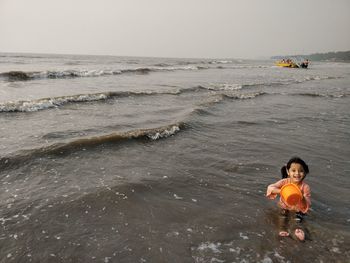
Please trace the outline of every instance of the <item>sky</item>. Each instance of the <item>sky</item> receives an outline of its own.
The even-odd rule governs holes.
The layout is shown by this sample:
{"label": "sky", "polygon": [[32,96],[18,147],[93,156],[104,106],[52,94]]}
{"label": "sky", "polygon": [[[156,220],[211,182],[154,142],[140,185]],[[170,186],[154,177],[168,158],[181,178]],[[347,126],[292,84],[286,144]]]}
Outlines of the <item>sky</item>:
{"label": "sky", "polygon": [[0,0],[0,52],[107,55],[127,56],[199,58],[266,58],[276,55],[296,55],[350,50],[350,0],[54,0]]}

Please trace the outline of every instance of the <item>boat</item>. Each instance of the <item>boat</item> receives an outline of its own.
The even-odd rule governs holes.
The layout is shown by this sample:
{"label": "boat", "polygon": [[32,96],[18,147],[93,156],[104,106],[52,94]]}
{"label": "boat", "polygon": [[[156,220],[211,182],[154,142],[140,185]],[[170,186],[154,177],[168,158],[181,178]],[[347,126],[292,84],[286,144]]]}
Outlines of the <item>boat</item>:
{"label": "boat", "polygon": [[293,62],[294,61],[287,62],[282,60],[280,61],[276,61],[276,66],[278,66],[284,68],[299,68],[299,65]]}
{"label": "boat", "polygon": [[299,65],[293,62],[287,62],[281,61],[277,61],[275,64],[280,67],[295,68],[299,68]]}
{"label": "boat", "polygon": [[294,62],[293,60],[289,59],[283,59],[279,61],[277,61],[275,62],[276,66],[290,68],[307,68],[309,63],[308,59],[304,60],[300,63]]}

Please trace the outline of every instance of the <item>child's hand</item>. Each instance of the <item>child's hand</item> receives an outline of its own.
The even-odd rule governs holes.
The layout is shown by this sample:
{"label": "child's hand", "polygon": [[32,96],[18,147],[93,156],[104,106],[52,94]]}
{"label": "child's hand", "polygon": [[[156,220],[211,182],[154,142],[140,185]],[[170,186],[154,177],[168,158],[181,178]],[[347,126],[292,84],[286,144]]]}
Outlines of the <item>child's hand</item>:
{"label": "child's hand", "polygon": [[279,193],[280,195],[280,189],[272,184],[273,185],[269,185],[267,189],[266,196],[266,197],[270,199],[274,199],[276,198]]}

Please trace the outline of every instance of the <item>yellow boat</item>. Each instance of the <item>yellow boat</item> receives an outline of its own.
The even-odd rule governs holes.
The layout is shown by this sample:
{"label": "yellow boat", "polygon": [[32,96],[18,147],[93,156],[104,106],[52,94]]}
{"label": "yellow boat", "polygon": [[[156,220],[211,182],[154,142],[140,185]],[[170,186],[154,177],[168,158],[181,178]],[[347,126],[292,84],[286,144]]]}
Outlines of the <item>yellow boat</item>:
{"label": "yellow boat", "polygon": [[287,58],[288,59],[283,59],[275,62],[275,65],[280,67],[293,68],[308,68],[309,62],[309,60],[307,59],[301,60],[297,62],[294,61],[296,61],[295,59]]}
{"label": "yellow boat", "polygon": [[293,62],[288,62],[278,61],[274,63],[276,64],[276,65],[280,67],[295,68],[299,68],[299,65]]}

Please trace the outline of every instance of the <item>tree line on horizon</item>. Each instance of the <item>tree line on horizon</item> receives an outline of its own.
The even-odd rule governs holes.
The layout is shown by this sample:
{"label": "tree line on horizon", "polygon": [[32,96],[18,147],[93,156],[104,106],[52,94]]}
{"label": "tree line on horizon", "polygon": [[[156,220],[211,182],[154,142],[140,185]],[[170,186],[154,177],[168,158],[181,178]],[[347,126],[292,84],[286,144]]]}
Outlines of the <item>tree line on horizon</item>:
{"label": "tree line on horizon", "polygon": [[270,58],[272,59],[280,59],[278,60],[288,57],[300,57],[314,61],[325,61],[344,62],[350,62],[350,51],[338,51],[338,52],[318,53],[316,53],[308,55],[304,55],[284,56],[274,56]]}

